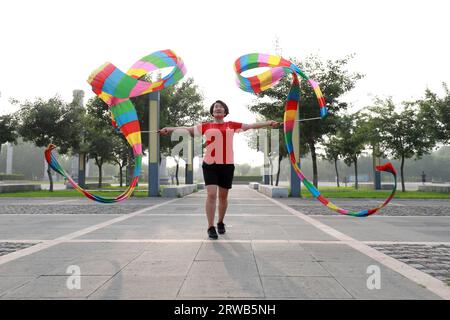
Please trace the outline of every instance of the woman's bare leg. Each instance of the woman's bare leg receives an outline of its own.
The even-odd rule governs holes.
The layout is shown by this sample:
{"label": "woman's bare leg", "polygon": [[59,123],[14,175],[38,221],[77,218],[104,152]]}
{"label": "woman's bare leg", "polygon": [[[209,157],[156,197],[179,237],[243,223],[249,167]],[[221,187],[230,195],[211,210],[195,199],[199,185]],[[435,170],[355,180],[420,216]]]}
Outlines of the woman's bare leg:
{"label": "woman's bare leg", "polygon": [[225,216],[228,205],[228,195],[229,189],[219,187],[219,197],[218,216],[219,214],[218,222],[223,222],[224,216]]}
{"label": "woman's bare leg", "polygon": [[205,204],[205,208],[208,222],[208,228],[212,226],[214,226],[214,221],[216,205],[217,195],[217,185],[208,185],[206,186],[207,192],[207,199]]}

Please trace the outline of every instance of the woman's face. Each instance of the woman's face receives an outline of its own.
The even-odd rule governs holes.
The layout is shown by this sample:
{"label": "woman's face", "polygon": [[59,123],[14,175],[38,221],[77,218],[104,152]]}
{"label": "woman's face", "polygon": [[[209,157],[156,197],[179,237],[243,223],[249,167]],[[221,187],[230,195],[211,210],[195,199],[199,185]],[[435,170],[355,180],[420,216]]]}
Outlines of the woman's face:
{"label": "woman's face", "polygon": [[214,105],[213,110],[213,114],[214,118],[224,118],[225,116],[225,109],[222,104],[216,102]]}

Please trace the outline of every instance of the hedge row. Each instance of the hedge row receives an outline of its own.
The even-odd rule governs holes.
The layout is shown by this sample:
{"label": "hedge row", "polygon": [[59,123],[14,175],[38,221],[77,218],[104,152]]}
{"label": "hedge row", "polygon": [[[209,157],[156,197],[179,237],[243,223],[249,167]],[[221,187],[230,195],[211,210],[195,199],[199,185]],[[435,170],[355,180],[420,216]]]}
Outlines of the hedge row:
{"label": "hedge row", "polygon": [[258,182],[262,181],[262,176],[234,176],[233,181],[237,181],[254,182]]}
{"label": "hedge row", "polygon": [[25,180],[25,176],[22,174],[4,174],[0,173],[0,181],[13,180]]}

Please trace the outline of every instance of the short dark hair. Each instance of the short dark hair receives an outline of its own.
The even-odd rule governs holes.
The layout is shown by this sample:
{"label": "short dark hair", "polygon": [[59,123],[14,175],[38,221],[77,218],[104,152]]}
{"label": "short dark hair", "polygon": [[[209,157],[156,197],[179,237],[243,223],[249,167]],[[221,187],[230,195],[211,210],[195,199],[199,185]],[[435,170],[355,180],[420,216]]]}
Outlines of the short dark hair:
{"label": "short dark hair", "polygon": [[229,113],[229,110],[227,105],[222,101],[220,100],[215,101],[211,106],[210,109],[210,113],[213,117],[213,113],[214,105],[217,103],[221,104],[225,110],[225,115],[226,117]]}

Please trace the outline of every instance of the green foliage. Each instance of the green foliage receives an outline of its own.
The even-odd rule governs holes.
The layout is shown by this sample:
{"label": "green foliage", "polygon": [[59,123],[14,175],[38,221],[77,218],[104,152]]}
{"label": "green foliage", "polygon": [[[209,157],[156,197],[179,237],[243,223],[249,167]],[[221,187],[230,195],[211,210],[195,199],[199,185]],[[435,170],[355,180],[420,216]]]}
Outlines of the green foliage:
{"label": "green foliage", "polygon": [[338,161],[340,158],[344,153],[342,142],[337,136],[332,136],[332,137],[327,140],[327,141],[322,144],[325,148],[325,153],[322,159],[332,162]]}
{"label": "green foliage", "polygon": [[341,157],[344,156],[345,150],[344,152],[343,140],[339,138],[336,136],[331,136],[327,141],[323,142],[323,145],[325,149],[325,154],[322,158],[330,162],[334,163],[335,169],[337,186],[340,187],[339,183],[339,179],[338,162]]}
{"label": "green foliage", "polygon": [[380,146],[382,151],[386,154],[391,156],[396,159],[415,157],[417,159],[421,158],[424,154],[428,154],[435,145],[435,141],[432,135],[427,134],[426,125],[420,118],[417,110],[412,104],[405,104],[403,111],[399,112],[395,110],[395,106],[391,98],[385,100],[377,99],[374,106],[370,108],[375,114],[373,120],[379,127]]}
{"label": "green foliage", "polygon": [[[204,109],[203,102],[203,97],[195,83],[193,78],[187,78],[187,79],[173,87],[166,88],[165,90],[161,91],[160,106],[160,128],[167,127],[179,127],[192,126],[207,120],[210,114]],[[161,153],[167,156],[170,155],[170,151],[175,142],[172,142],[170,135],[162,136],[161,137],[160,141]]]}
{"label": "green foliage", "polygon": [[258,182],[262,180],[262,179],[261,175],[257,176],[235,176],[233,179],[233,181],[240,182]]}
{"label": "green foliage", "polygon": [[45,147],[51,143],[55,144],[59,149],[60,153],[65,154],[71,151],[76,151],[80,148],[81,138],[80,133],[83,126],[84,114],[83,109],[73,104],[68,104],[62,101],[60,97],[56,96],[47,100],[39,98],[33,102],[26,101],[21,107],[18,113],[19,124],[18,129],[18,133],[23,137],[24,141],[28,141],[32,142],[39,147]]}
{"label": "green foliage", "polygon": [[[354,188],[350,187],[342,187],[338,188],[334,187],[321,187],[321,193],[324,197],[329,198],[351,198],[384,199],[390,195],[391,191],[384,191],[367,189],[363,188],[359,190],[355,190]],[[398,199],[450,199],[450,194],[434,192],[410,191],[407,193],[396,193],[395,198]],[[302,187],[302,195],[306,198],[312,198],[312,195],[308,191],[308,190]]]}
{"label": "green foliage", "polygon": [[[97,97],[89,100],[87,104],[87,122],[86,141],[88,145],[89,156],[95,159],[97,166],[102,165],[107,162],[112,162],[118,164],[121,171],[124,166],[133,164],[132,150],[122,133],[118,129],[114,129],[112,125],[110,112],[107,104]],[[189,126],[205,120],[208,114],[203,108],[203,98],[199,91],[198,87],[192,78],[189,78],[173,87],[168,87],[160,92],[160,128],[168,126]],[[147,131],[149,126],[149,102],[148,95],[145,95],[130,99],[135,106],[142,131]],[[161,154],[170,155],[170,150],[174,143],[170,140],[170,136],[160,136],[160,144]],[[141,137],[144,148],[148,148],[149,134],[143,133]],[[151,81],[148,76],[142,78],[143,80]]]}
{"label": "green foliage", "polygon": [[15,180],[25,180],[25,176],[22,174],[1,174],[0,172],[0,181]]}
{"label": "green foliage", "polygon": [[358,124],[358,116],[356,113],[355,115],[345,116],[341,117],[338,131],[337,135],[339,143],[340,141],[339,147],[340,151],[345,163],[349,166],[357,162],[358,157],[360,156],[364,149],[366,140],[365,133]]}
{"label": "green foliage", "polygon": [[425,92],[424,98],[417,100],[413,104],[419,107],[419,117],[424,123],[426,132],[433,135],[436,140],[446,144],[450,143],[450,92],[446,83],[443,83],[443,87],[445,92],[445,97],[441,98],[435,93],[428,89]]}
{"label": "green foliage", "polygon": [[401,112],[395,111],[395,106],[391,98],[383,100],[381,99],[375,99],[375,105],[368,109],[375,114],[372,121],[379,128],[376,134],[379,140],[379,144],[381,151],[385,154],[401,161],[402,191],[405,191],[404,180],[404,163],[405,159],[413,158],[420,159],[423,155],[431,152],[437,142],[432,132],[427,131],[428,125],[421,117],[418,109],[411,103],[404,103],[404,107]]}
{"label": "green foliage", "polygon": [[[319,83],[329,111],[329,115],[326,119],[318,121],[310,121],[300,122],[301,137],[300,146],[300,153],[305,154],[308,149],[313,159],[314,177],[314,183],[317,187],[318,181],[318,177],[316,159],[316,144],[323,141],[325,135],[332,135],[336,133],[338,123],[336,117],[339,112],[347,109],[348,105],[339,99],[343,94],[353,89],[357,81],[364,76],[359,73],[349,73],[346,67],[352,57],[351,55],[342,59],[322,61],[318,56],[310,56],[300,62],[294,58],[289,59],[294,63],[311,78]],[[261,93],[257,97],[255,103],[249,106],[251,111],[259,113],[268,119],[279,121],[283,121],[284,110],[284,106],[291,84],[289,80],[284,78],[276,86]],[[299,104],[299,119],[305,119],[319,116],[319,111],[317,99],[314,92],[306,81],[301,81],[301,98]],[[287,153],[284,147],[284,137],[280,134],[280,152],[283,157]]]}
{"label": "green foliage", "polygon": [[0,116],[0,147],[2,146],[1,145],[7,142],[16,142],[17,134],[15,131],[15,128],[17,124],[13,116],[9,115],[2,115],[4,116]]}

